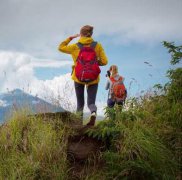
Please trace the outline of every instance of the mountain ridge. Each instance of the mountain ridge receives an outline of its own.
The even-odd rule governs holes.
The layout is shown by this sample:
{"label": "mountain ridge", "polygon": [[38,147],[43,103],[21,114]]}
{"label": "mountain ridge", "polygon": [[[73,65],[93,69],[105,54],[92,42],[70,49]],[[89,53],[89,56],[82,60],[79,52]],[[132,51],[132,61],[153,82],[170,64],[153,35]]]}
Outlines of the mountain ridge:
{"label": "mountain ridge", "polygon": [[2,122],[9,118],[11,116],[12,112],[22,108],[28,108],[32,114],[40,113],[53,112],[62,112],[66,110],[62,108],[62,107],[54,105],[38,97],[27,93],[20,89],[15,89],[13,90],[5,93],[1,93],[0,96],[0,122]]}

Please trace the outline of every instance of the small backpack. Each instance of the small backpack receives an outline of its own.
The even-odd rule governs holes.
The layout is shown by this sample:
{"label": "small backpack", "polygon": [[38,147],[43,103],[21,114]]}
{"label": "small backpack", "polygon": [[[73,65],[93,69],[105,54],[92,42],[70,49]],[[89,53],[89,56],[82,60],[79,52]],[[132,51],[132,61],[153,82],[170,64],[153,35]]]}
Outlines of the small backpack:
{"label": "small backpack", "polygon": [[77,47],[78,46],[80,50],[76,63],[75,70],[75,74],[79,81],[87,83],[93,81],[97,79],[101,71],[98,63],[96,54],[95,49],[96,44],[97,46],[97,42],[92,42],[90,46],[88,47],[84,47],[83,44],[79,43],[77,43]]}
{"label": "small backpack", "polygon": [[123,82],[123,78],[121,75],[118,80],[115,80],[114,77],[110,77],[110,79],[112,83],[110,91],[111,91],[111,97],[113,100],[118,102],[119,101],[124,101],[126,98],[127,94],[126,94],[127,92],[125,86]]}

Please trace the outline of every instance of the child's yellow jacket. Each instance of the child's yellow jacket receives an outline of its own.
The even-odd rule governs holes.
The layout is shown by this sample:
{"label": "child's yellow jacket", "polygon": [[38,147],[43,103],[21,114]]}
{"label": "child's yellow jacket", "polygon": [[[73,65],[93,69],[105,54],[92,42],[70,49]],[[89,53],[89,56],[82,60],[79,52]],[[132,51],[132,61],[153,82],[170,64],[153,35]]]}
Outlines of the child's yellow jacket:
{"label": "child's yellow jacket", "polygon": [[[60,44],[58,49],[62,52],[69,54],[71,54],[74,62],[73,68],[72,79],[76,82],[83,84],[87,84],[86,83],[80,82],[77,78],[75,74],[75,70],[74,69],[78,55],[80,50],[77,44],[74,44],[68,45],[72,39],[68,38]],[[95,51],[97,55],[98,61],[100,66],[103,66],[107,64],[108,62],[108,60],[105,54],[104,49],[103,49],[101,44],[99,43],[98,42],[95,48]],[[79,42],[85,45],[85,46],[89,46],[93,41],[94,40],[90,37],[81,37],[78,42]],[[97,79],[89,83],[87,83],[88,85],[95,84],[99,82],[100,77],[97,78]]]}

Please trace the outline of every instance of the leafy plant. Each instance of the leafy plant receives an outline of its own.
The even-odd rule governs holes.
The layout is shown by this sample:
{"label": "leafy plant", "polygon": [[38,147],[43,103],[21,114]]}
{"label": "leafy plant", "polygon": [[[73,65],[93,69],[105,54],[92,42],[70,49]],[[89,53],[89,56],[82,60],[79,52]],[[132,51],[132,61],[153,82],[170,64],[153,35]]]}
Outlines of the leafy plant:
{"label": "leafy plant", "polygon": [[182,58],[182,46],[177,46],[173,43],[175,42],[171,42],[163,41],[164,48],[165,46],[168,50],[168,51],[171,55],[171,59],[170,63],[173,65],[174,65],[180,62]]}

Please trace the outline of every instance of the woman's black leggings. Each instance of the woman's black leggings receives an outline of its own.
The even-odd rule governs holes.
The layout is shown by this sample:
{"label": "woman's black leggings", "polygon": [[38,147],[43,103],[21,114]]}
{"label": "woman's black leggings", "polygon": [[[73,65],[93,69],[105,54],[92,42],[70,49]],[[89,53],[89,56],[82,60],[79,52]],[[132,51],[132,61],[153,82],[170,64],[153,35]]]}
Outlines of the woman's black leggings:
{"label": "woman's black leggings", "polygon": [[[97,111],[97,108],[95,104],[98,87],[98,84],[94,84],[92,85],[87,86],[87,102],[88,108],[89,108],[91,113]],[[75,82],[74,85],[75,85],[75,89],[77,100],[77,112],[83,113],[84,105],[85,104],[84,97],[84,89],[86,85],[85,85]]]}

